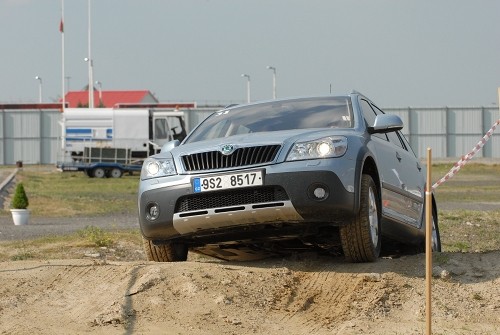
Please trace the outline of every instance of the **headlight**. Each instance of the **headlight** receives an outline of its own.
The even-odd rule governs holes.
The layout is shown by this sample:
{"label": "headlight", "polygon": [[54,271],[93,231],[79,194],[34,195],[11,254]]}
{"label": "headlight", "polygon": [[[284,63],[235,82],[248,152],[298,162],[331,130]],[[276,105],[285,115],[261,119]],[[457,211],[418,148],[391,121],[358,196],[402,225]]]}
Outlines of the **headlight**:
{"label": "headlight", "polygon": [[168,176],[176,174],[176,171],[173,159],[166,158],[164,159],[159,159],[149,158],[144,161],[141,172],[141,178],[142,180],[161,177]]}
{"label": "headlight", "polygon": [[324,158],[339,157],[345,154],[347,147],[347,138],[340,136],[333,136],[331,137],[327,137],[311,141],[303,142],[297,142],[294,144],[287,157],[286,161],[302,160]]}

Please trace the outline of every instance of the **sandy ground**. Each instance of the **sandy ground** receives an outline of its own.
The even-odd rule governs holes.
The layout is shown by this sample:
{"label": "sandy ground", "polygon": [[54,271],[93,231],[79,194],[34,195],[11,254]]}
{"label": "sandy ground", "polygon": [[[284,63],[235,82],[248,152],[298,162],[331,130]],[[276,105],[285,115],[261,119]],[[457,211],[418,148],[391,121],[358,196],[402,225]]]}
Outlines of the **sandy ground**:
{"label": "sandy ground", "polygon": [[[381,258],[376,263],[360,264],[345,263],[342,257],[329,257],[308,253],[289,258],[273,258],[250,262],[226,262],[193,254],[184,263],[155,263],[138,260],[112,261],[108,258],[0,262],[0,334],[192,334],[199,335],[262,334],[311,335],[336,334],[426,334],[425,256],[421,254],[394,258]],[[500,250],[486,253],[435,253],[432,287],[432,334],[500,334]],[[123,218],[101,222],[82,220],[72,226],[50,219],[41,219],[28,228],[15,229],[7,218],[0,218],[0,240],[11,241],[62,232],[69,233],[90,224],[105,228],[124,222]],[[130,229],[137,225],[133,218],[125,222]]]}
{"label": "sandy ground", "polygon": [[[190,254],[189,262],[177,263],[155,263],[142,261],[118,262],[99,260],[18,261],[0,263],[0,334],[288,334],[425,334],[425,258],[423,254],[392,259],[384,258],[369,264],[346,264],[342,257],[330,257],[308,254],[293,258],[275,258],[251,262],[226,262]],[[498,334],[500,327],[500,251],[487,253],[443,253],[435,255],[434,270],[436,276],[432,282],[432,334]]]}

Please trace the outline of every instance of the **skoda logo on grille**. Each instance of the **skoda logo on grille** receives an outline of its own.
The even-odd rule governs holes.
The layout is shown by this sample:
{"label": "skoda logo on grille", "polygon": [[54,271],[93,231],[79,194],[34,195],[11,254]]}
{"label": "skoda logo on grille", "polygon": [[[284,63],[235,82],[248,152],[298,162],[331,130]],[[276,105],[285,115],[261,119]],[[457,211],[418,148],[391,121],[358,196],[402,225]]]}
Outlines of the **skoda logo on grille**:
{"label": "skoda logo on grille", "polygon": [[220,152],[224,155],[229,155],[233,153],[235,149],[233,145],[229,144],[225,144],[227,145],[223,145],[220,149]]}

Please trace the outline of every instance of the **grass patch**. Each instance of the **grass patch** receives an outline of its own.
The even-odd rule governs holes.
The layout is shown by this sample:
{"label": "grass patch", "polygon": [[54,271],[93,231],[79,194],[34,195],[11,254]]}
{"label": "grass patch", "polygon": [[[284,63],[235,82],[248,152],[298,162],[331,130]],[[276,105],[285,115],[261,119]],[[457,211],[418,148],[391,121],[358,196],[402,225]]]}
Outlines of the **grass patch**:
{"label": "grass patch", "polygon": [[98,227],[92,226],[87,226],[87,227],[77,232],[79,236],[86,239],[90,242],[96,246],[101,247],[108,247],[112,245],[113,241],[109,234],[102,229]]}
{"label": "grass patch", "polygon": [[[94,216],[118,213],[135,215],[137,211],[137,192],[139,179],[137,175],[131,176],[125,173],[122,178],[89,178],[81,172],[66,172],[62,173],[49,167],[32,166],[24,168],[16,174],[16,180],[23,183],[30,202],[29,208],[33,216],[58,217],[85,216]],[[7,216],[10,203],[10,197],[6,202],[2,213]]]}
{"label": "grass patch", "polygon": [[446,253],[434,253],[432,254],[433,262],[434,263],[438,265],[443,265],[447,264],[450,258],[450,255]]}
{"label": "grass patch", "polygon": [[484,252],[488,251],[499,250],[500,242],[500,220],[497,219],[500,217],[500,210],[496,211],[482,211],[460,210],[454,211],[439,211],[439,224],[443,251],[454,252]]}
{"label": "grass patch", "polygon": [[[469,163],[460,169],[460,171],[455,176],[439,186],[435,191],[435,196],[438,204],[441,202],[480,202],[499,203],[500,207],[500,192],[497,191],[500,189],[500,165],[492,164]],[[453,166],[453,164],[432,164],[432,172],[433,180],[436,181],[443,177]]]}
{"label": "grass patch", "polygon": [[15,261],[19,261],[32,259],[35,257],[33,252],[29,250],[22,250],[10,257],[10,260]]}

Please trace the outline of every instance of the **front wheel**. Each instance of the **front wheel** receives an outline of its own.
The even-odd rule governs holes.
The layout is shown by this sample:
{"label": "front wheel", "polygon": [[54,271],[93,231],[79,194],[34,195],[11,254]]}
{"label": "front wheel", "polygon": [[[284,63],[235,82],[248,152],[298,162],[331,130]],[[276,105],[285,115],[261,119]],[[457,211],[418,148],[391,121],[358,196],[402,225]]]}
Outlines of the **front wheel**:
{"label": "front wheel", "polygon": [[143,237],[143,243],[147,258],[149,261],[162,262],[178,262],[187,260],[188,249],[186,245],[182,243],[168,242],[164,244],[156,245],[152,243],[152,241],[148,240]]}
{"label": "front wheel", "polygon": [[340,228],[341,243],[346,259],[350,262],[373,262],[379,257],[381,248],[381,235],[380,216],[379,203],[380,203],[376,186],[370,175],[363,174],[361,179],[360,196],[360,209],[358,213],[351,223]]}

